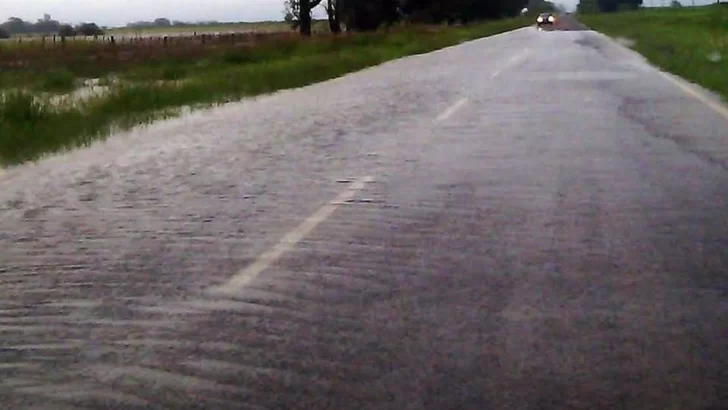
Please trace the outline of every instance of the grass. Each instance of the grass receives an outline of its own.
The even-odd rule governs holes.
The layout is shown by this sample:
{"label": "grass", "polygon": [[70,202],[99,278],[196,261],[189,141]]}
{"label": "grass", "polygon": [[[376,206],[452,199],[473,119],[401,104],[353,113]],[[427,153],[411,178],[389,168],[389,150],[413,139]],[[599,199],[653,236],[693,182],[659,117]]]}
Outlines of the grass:
{"label": "grass", "polygon": [[[246,47],[256,46],[255,54],[265,53],[283,57],[293,44],[284,43],[292,38],[299,38],[295,32],[257,32],[211,35],[160,37],[116,37],[113,45],[109,37],[70,39],[64,43],[57,41],[12,43],[0,43],[0,89],[26,88],[54,92],[66,92],[81,79],[98,78],[131,72],[138,79],[150,74],[149,80],[173,80],[184,78],[187,70],[178,70],[179,65],[206,60],[211,55],[230,51],[234,53]],[[155,69],[165,64],[169,66],[161,73]],[[271,45],[278,45],[279,49],[272,49]]]}
{"label": "grass", "polygon": [[590,28],[614,37],[622,37],[634,41],[633,49],[645,56],[649,61],[665,70],[708,88],[728,99],[728,6],[722,5],[676,8],[648,9],[612,14],[585,14],[578,17],[580,21]]}
{"label": "grass", "polygon": [[[108,34],[119,35],[134,35],[139,34],[146,35],[173,34],[183,33],[190,34],[195,32],[200,33],[233,32],[257,31],[255,32],[283,32],[291,30],[290,25],[284,22],[274,21],[268,22],[249,22],[231,23],[209,24],[192,25],[161,27],[135,28],[127,27],[115,28],[108,30]],[[314,22],[314,29],[321,31],[326,28],[327,23],[320,21]]]}
{"label": "grass", "polygon": [[115,74],[123,81],[112,86],[107,94],[74,103],[58,106],[24,91],[7,91],[0,100],[0,164],[15,164],[38,158],[43,154],[85,145],[107,136],[111,132],[173,115],[184,106],[208,106],[283,89],[303,86],[335,77],[404,56],[431,51],[465,41],[500,33],[530,24],[529,19],[507,19],[459,27],[404,27],[384,32],[336,36],[329,35],[303,39],[296,36],[278,37],[254,46],[215,49],[201,59],[186,61],[169,60],[143,65]]}
{"label": "grass", "polygon": [[74,74],[67,70],[61,69],[48,72],[43,79],[39,90],[53,92],[65,92],[72,91],[75,86],[75,78]]}

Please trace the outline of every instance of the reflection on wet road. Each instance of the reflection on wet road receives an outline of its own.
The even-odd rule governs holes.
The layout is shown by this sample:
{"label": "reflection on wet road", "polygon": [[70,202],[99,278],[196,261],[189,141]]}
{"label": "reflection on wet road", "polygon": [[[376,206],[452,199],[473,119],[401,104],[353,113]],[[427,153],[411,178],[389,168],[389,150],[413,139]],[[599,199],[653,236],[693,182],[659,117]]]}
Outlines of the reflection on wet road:
{"label": "reflection on wet road", "polygon": [[631,53],[591,31],[539,31],[529,28],[386,64],[325,83],[229,105],[146,127],[89,148],[9,170],[0,179],[0,407],[11,409],[673,409],[716,409],[728,407],[728,294],[728,204],[728,119],[671,83]]}

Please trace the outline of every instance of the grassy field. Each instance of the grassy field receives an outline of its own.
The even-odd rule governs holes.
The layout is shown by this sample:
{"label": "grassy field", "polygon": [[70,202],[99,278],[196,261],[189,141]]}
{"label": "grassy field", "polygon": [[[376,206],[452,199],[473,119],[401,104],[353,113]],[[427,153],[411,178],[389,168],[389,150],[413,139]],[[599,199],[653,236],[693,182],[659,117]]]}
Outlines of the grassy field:
{"label": "grassy field", "polygon": [[[267,22],[250,22],[228,23],[197,25],[174,26],[166,27],[132,28],[128,27],[114,28],[107,31],[108,35],[167,35],[201,33],[240,32],[246,32],[250,31],[261,32],[284,32],[291,31],[291,27],[287,23],[280,21],[271,21]],[[323,32],[328,30],[328,23],[325,21],[318,20],[313,22],[313,31]]]}
{"label": "grassy field", "polygon": [[[15,164],[35,159],[45,153],[81,146],[107,136],[111,132],[176,114],[183,106],[206,106],[238,100],[243,97],[311,84],[404,56],[427,52],[462,42],[503,32],[531,24],[530,19],[519,18],[482,23],[462,27],[426,26],[401,27],[384,32],[336,36],[323,34],[304,40],[295,35],[266,35],[249,44],[209,47],[190,58],[186,55],[170,55],[129,65],[120,64],[122,70],[109,66],[108,77],[102,77],[101,82],[110,85],[106,93],[86,99],[57,104],[35,92],[24,90],[5,90],[0,97],[0,165]],[[36,70],[49,88],[69,89],[69,81],[74,84],[81,80],[79,68],[89,63],[84,58],[82,63],[71,59],[68,66],[58,65],[45,72]],[[29,71],[20,69],[13,74],[17,76]]]}
{"label": "grassy field", "polygon": [[83,79],[94,78],[108,79],[112,77],[131,78],[144,81],[143,74],[148,74],[147,80],[179,80],[182,65],[202,63],[212,57],[235,50],[255,48],[260,45],[264,48],[276,43],[295,41],[298,36],[293,32],[247,32],[231,34],[205,34],[168,37],[115,37],[115,43],[110,43],[111,37],[92,39],[68,39],[64,42],[57,41],[13,43],[0,45],[0,90],[19,88],[40,92],[66,93],[73,90]]}
{"label": "grassy field", "polygon": [[634,41],[633,48],[654,64],[670,72],[717,92],[728,99],[728,5],[713,5],[712,6],[652,9],[612,14],[579,14],[578,19],[590,28],[614,37],[621,37]]}
{"label": "grassy field", "polygon": [[284,22],[264,22],[246,23],[235,23],[211,25],[193,25],[162,27],[136,28],[126,27],[114,28],[107,31],[107,34],[116,35],[123,35],[146,34],[157,35],[161,33],[209,33],[235,31],[235,32],[256,31],[268,32],[285,31],[289,31],[290,27]]}

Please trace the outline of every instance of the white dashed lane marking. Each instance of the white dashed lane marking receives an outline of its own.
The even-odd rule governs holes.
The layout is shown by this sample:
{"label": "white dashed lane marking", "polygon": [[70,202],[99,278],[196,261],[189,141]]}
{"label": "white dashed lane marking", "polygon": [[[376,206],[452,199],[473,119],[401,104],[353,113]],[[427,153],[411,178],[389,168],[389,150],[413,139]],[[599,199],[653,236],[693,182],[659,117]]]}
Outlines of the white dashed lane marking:
{"label": "white dashed lane marking", "polygon": [[241,270],[226,283],[212,288],[210,292],[214,294],[229,295],[238,293],[242,289],[252,280],[258,276],[293,248],[319,225],[331,216],[337,208],[351,199],[369,183],[373,182],[373,177],[367,176],[353,183],[343,192],[327,204],[320,208],[297,227],[282,238],[279,243],[258,257],[252,264]]}
{"label": "white dashed lane marking", "polygon": [[464,98],[459,100],[445,111],[439,116],[437,117],[437,121],[443,121],[449,118],[450,117],[467,103],[469,101],[468,100]]}

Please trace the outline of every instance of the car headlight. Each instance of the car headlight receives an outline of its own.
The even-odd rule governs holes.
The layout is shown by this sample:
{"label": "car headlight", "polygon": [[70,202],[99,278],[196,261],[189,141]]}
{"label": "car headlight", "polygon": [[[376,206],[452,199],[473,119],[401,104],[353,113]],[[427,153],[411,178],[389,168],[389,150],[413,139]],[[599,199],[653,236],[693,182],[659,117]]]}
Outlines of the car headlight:
{"label": "car headlight", "polygon": [[538,23],[544,22],[543,21],[542,17],[538,17],[537,20]]}
{"label": "car headlight", "polygon": [[555,20],[556,19],[552,16],[549,16],[548,20],[553,23]]}

